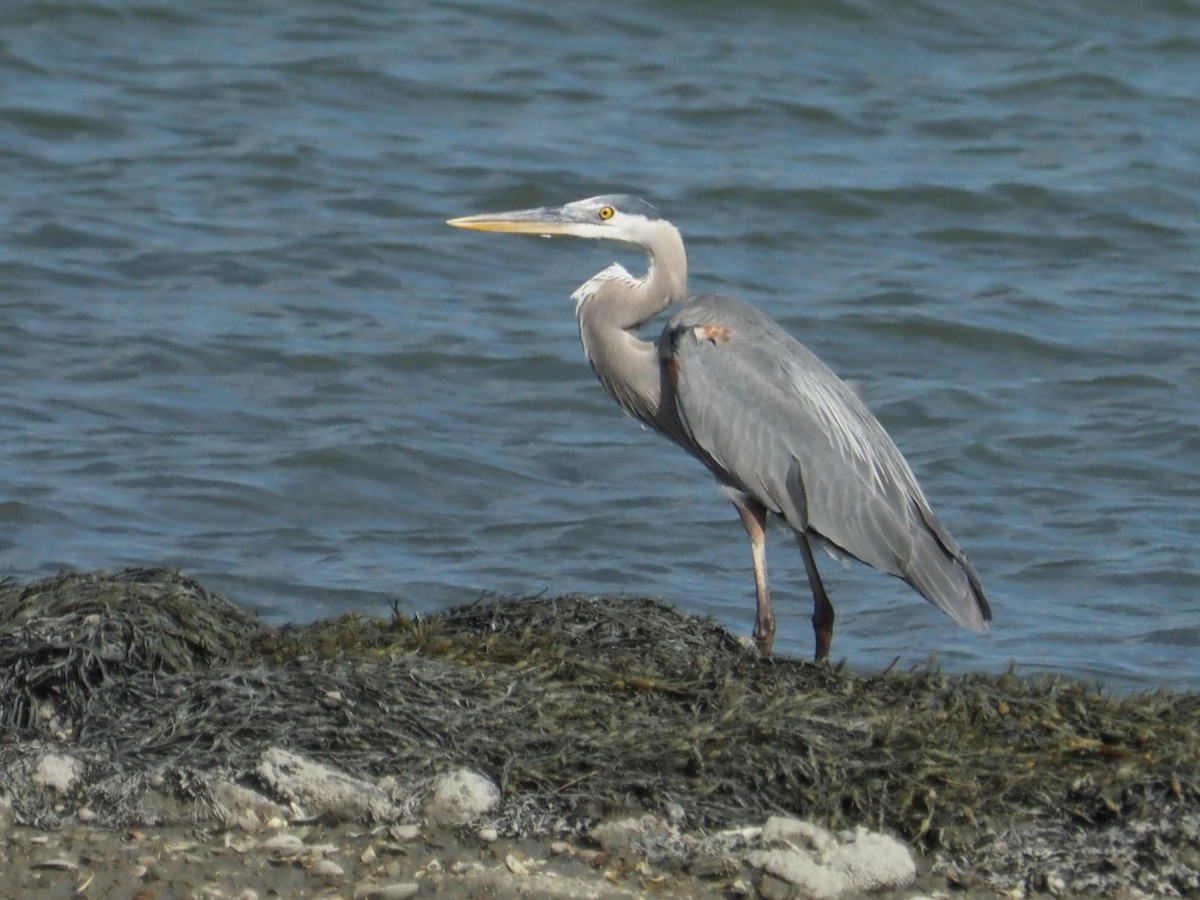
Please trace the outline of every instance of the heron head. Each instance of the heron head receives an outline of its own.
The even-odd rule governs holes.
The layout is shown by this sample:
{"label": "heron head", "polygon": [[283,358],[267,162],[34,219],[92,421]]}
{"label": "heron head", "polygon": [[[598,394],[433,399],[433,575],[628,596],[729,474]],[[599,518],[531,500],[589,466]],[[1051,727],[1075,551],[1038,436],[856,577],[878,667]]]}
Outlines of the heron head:
{"label": "heron head", "polygon": [[532,234],[546,237],[564,235],[587,238],[613,240],[645,247],[650,245],[652,237],[665,221],[654,207],[639,198],[628,195],[603,195],[577,201],[558,207],[546,207],[469,216],[449,220],[447,224],[455,227],[485,231]]}

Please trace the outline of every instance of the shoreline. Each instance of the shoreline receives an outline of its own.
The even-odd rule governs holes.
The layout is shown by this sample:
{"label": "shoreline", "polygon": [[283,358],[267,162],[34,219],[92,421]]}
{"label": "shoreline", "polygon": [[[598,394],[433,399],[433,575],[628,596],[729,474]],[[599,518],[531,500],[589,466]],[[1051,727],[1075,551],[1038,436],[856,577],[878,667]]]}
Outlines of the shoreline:
{"label": "shoreline", "polygon": [[[865,675],[794,660],[762,661],[715,624],[650,600],[568,597],[476,603],[432,616],[369,621],[355,616],[275,629],[178,573],[138,568],[113,575],[76,574],[0,588],[0,784],[0,853],[28,891],[82,883],[90,846],[124,862],[128,885],[191,877],[222,891],[267,890],[281,878],[306,897],[385,887],[378,874],[419,893],[485,889],[463,879],[556,877],[616,896],[788,896],[798,890],[776,853],[787,846],[829,859],[875,835],[907,848],[918,878],[881,894],[908,897],[960,888],[1025,896],[1149,895],[1200,891],[1200,695],[1164,692],[1119,698],[1062,678],[947,676],[930,669]],[[495,786],[496,804],[454,823],[432,805],[440,776],[471,769]],[[280,769],[323,768],[349,808],[270,775],[269,760]],[[619,822],[642,822],[642,830],[613,845],[611,835]],[[405,843],[388,831],[398,826],[417,832]],[[166,851],[170,843],[195,844],[194,851]]]}

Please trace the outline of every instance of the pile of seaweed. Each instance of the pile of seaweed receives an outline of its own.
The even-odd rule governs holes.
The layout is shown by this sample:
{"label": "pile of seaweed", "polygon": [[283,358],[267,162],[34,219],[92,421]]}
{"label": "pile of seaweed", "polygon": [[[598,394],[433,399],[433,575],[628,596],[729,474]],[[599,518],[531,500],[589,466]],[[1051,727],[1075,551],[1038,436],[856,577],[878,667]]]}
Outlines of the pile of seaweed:
{"label": "pile of seaweed", "polygon": [[[692,828],[709,829],[760,821],[772,812],[801,816],[835,828],[862,824],[902,835],[965,879],[983,876],[994,884],[1019,883],[1022,872],[1051,860],[1077,889],[1127,884],[1186,893],[1200,889],[1200,695],[1159,692],[1122,697],[1059,678],[944,674],[932,668],[867,675],[790,659],[762,660],[717,625],[652,600],[575,597],[486,600],[435,615],[368,620],[352,615],[304,626],[271,627],[177,573],[139,568],[110,576],[69,574],[0,592],[0,767],[34,746],[53,744],[86,750],[89,784],[101,785],[134,771],[223,772],[249,778],[266,746],[282,746],[363,778],[422,777],[467,764],[500,783],[506,799],[496,824],[511,833],[579,832],[617,810],[670,811]],[[106,801],[102,792],[88,799],[104,821],[116,824],[135,807]],[[46,811],[20,809],[31,822]]]}

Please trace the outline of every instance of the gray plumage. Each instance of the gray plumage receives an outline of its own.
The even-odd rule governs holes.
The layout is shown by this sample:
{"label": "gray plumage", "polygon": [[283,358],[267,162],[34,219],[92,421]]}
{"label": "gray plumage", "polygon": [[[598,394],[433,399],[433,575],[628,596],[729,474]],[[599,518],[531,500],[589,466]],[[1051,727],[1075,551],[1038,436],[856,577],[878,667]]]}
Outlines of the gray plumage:
{"label": "gray plumage", "polygon": [[[978,579],[956,542],[938,522],[913,474],[897,447],[857,395],[810,351],[755,308],[731,297],[701,296],[687,303],[669,322],[660,341],[660,354],[680,363],[674,402],[689,439],[715,462],[718,478],[753,497],[797,531],[810,530],[838,549],[875,568],[905,579],[931,602],[967,628],[982,628],[988,612]],[[728,326],[727,343],[698,336],[696,326]],[[799,462],[799,485],[787,481],[793,459]]]}
{"label": "gray plumage", "polygon": [[[574,293],[583,347],[597,377],[622,408],[698,457],[725,487],[751,538],[758,608],[754,635],[764,656],[770,653],[775,626],[765,572],[765,518],[768,513],[782,518],[795,532],[812,589],[818,660],[829,655],[834,616],[814,561],[809,539],[814,538],[877,569],[899,577],[961,625],[983,631],[992,615],[975,570],[934,513],[900,451],[857,395],[801,343],[753,307],[735,298],[705,294],[686,301],[686,255],[680,233],[645,201],[623,195],[607,195],[553,208],[459,218],[449,224],[482,230],[613,239],[640,246],[649,256],[649,271],[637,279],[619,265],[609,266]],[[674,303],[682,303],[653,345],[635,336],[636,329]]]}

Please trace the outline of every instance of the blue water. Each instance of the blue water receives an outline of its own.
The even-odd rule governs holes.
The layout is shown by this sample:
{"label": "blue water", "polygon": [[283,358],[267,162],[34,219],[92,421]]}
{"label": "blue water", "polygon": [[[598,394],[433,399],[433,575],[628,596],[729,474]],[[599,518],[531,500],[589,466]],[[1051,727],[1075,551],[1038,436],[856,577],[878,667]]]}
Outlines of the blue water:
{"label": "blue water", "polygon": [[[1200,67],[1200,3],[1119,3],[781,2],[461,2],[457,3],[12,0],[0,40],[0,575],[24,580],[60,570],[172,565],[278,622],[346,611],[431,610],[491,593],[568,592],[655,595],[747,634],[753,615],[749,551],[733,510],[698,464],[621,414],[594,381],[578,345],[569,293],[608,262],[641,263],[618,247],[454,232],[448,217],[628,190],[654,202],[686,235],[693,290],[737,293],[777,318],[860,389],[910,460],[935,508],[979,568],[997,617],[988,636],[964,633],[900,582],[859,566],[820,563],[840,618],[833,652],[863,671],[936,657],[951,671],[1052,670],[1122,688],[1200,687]],[[810,603],[799,554],[781,532],[768,552],[780,621],[777,653],[811,653]]]}

